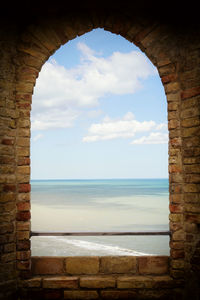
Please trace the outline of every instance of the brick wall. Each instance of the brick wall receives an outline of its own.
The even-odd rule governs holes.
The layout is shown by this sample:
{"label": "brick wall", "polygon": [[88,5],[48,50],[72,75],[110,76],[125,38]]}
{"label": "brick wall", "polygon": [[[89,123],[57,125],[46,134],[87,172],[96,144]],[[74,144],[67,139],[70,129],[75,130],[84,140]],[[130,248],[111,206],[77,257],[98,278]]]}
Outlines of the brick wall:
{"label": "brick wall", "polygon": [[[31,263],[30,238],[30,113],[34,86],[40,70],[47,59],[63,44],[70,40],[95,28],[100,27],[122,36],[139,47],[156,66],[166,93],[168,105],[169,153],[169,190],[170,194],[169,205],[169,222],[171,234],[170,245],[169,275],[173,282],[169,290],[172,296],[179,284],[185,281],[184,290],[185,295],[194,295],[194,299],[198,299],[200,253],[199,249],[200,235],[200,145],[199,139],[200,125],[200,44],[198,24],[193,25],[175,22],[169,18],[169,22],[163,21],[148,12],[132,10],[125,7],[118,9],[109,7],[105,10],[88,6],[83,13],[77,10],[65,10],[57,15],[53,9],[46,17],[44,10],[41,18],[38,10],[31,10],[30,18],[21,14],[9,22],[1,18],[0,40],[1,44],[0,49],[0,150],[0,250],[1,254],[0,263],[0,299],[13,299],[17,285],[17,278],[20,278],[20,285],[27,294],[29,289],[36,289],[35,294],[39,293],[37,288],[45,290],[45,299],[57,299],[61,297],[77,299],[91,299],[97,297],[119,299],[132,298],[137,291],[137,297],[145,297],[144,293],[139,291],[144,285],[149,298],[168,297],[158,293],[156,287],[160,283],[159,274],[155,274],[156,278],[147,277],[147,283],[140,272],[143,267],[145,271],[158,258],[138,258],[134,267],[133,258],[131,270],[137,273],[122,278],[114,273],[106,273],[110,290],[95,291],[95,286],[104,285],[104,281],[98,272],[92,275],[98,276],[96,284],[94,278],[81,278],[90,274],[76,274],[75,261],[70,258],[56,260],[58,269],[60,263],[68,262],[74,272],[68,273],[67,268],[61,276],[76,277],[62,280],[77,287],[70,296],[68,289],[63,295],[64,288],[53,290],[48,288],[49,281],[54,285],[63,284],[61,279],[45,279],[43,274],[31,274],[38,262],[34,257]],[[115,258],[115,265],[111,259],[95,258],[92,267],[102,271],[103,266],[108,269],[112,267],[116,270],[116,261],[120,262],[118,267],[122,268],[126,266],[119,258]],[[93,282],[94,290],[89,291],[89,282]],[[79,293],[80,287],[84,290]],[[127,275],[127,269],[123,275]]]}
{"label": "brick wall", "polygon": [[134,257],[130,256],[122,257],[32,257],[32,278],[27,280],[20,281],[20,293],[21,299],[34,299],[35,296],[38,299],[134,299],[151,298],[155,288],[158,298],[165,298],[171,296],[172,289],[176,298],[180,297],[182,281],[178,280],[174,280],[169,275],[169,257],[165,256],[152,256]]}

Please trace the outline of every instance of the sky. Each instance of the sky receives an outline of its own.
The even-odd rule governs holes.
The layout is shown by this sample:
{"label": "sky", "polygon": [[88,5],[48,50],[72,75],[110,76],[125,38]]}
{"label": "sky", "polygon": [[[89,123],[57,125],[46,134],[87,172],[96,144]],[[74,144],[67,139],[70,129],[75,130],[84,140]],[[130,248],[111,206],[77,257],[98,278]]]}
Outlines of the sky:
{"label": "sky", "polygon": [[83,179],[128,178],[168,178],[168,146],[167,107],[166,98],[160,78],[156,69],[144,53],[134,45],[120,36],[101,29],[97,29],[70,41],[56,51],[42,67],[34,89],[31,117],[31,179]]}

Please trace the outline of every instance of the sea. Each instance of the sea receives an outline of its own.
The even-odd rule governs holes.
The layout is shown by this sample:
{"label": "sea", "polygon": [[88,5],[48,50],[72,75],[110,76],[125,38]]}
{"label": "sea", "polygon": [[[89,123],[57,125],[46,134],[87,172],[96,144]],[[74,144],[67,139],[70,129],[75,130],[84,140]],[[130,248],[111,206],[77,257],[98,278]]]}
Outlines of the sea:
{"label": "sea", "polygon": [[[144,231],[169,231],[169,223],[168,219],[169,213],[169,186],[168,179],[107,179],[77,180],[31,180],[31,231],[59,232],[121,232]],[[99,256],[152,255],[169,255],[169,236],[72,236],[66,237],[40,236],[31,238],[31,247],[33,256]]]}

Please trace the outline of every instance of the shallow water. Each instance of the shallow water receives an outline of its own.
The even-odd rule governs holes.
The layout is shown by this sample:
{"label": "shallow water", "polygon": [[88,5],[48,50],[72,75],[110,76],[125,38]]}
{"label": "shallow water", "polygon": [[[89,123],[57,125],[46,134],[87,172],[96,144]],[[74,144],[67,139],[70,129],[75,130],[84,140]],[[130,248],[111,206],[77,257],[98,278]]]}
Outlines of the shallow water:
{"label": "shallow water", "polygon": [[[90,180],[32,181],[32,231],[130,231],[157,231],[168,230],[168,179],[137,179],[130,179],[116,180]],[[169,255],[169,237],[165,236],[145,236],[77,237],[32,237],[32,255],[39,255],[125,255],[154,254]]]}

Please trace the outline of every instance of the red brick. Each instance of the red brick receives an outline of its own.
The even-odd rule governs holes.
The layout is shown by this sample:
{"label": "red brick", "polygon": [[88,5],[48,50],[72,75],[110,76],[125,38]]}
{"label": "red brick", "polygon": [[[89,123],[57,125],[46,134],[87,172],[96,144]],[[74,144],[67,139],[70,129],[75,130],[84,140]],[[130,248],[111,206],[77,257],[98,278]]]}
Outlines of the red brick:
{"label": "red brick", "polygon": [[14,139],[10,139],[6,138],[8,139],[3,139],[2,142],[3,145],[13,145],[14,143]]}
{"label": "red brick", "polygon": [[30,220],[31,216],[30,211],[18,211],[17,213],[16,220],[19,221],[26,221]]}
{"label": "red brick", "polygon": [[176,165],[169,165],[169,173],[181,173],[182,172],[182,168],[180,166]]}
{"label": "red brick", "polygon": [[19,202],[18,204],[17,202],[17,207],[18,211],[29,211],[30,209],[30,202]]}
{"label": "red brick", "polygon": [[196,96],[200,94],[200,87],[198,86],[199,87],[195,87],[182,91],[181,94],[181,99],[185,99],[190,98]]}
{"label": "red brick", "polygon": [[174,73],[172,74],[170,74],[162,76],[161,79],[163,84],[168,83],[172,81],[175,81],[177,79],[177,75]]}
{"label": "red brick", "polygon": [[169,207],[169,209],[171,213],[176,213],[184,211],[183,210],[183,206],[181,205],[175,204],[177,205],[173,204],[170,204]]}
{"label": "red brick", "polygon": [[19,184],[19,192],[22,193],[26,193],[31,191],[31,185],[29,184]]}
{"label": "red brick", "polygon": [[16,190],[16,185],[6,184],[3,186],[3,191],[6,192],[15,192]]}
{"label": "red brick", "polygon": [[26,165],[30,165],[30,158],[26,157],[24,158],[20,158],[18,161],[18,166]]}

